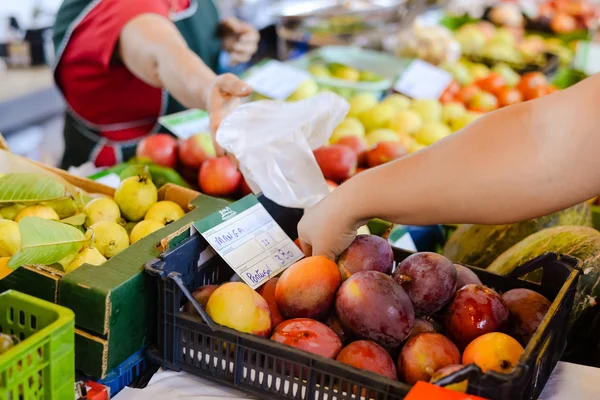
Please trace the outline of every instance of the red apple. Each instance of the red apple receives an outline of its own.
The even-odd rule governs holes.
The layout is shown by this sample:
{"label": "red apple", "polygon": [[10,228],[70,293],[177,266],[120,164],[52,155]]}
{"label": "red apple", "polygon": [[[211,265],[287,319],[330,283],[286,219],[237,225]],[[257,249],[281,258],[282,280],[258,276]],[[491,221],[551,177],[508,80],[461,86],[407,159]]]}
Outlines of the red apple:
{"label": "red apple", "polygon": [[169,134],[154,134],[141,140],[136,149],[136,157],[140,159],[148,159],[159,165],[171,168],[175,168],[177,164],[177,140]]}
{"label": "red apple", "polygon": [[206,133],[198,133],[181,142],[178,153],[180,161],[185,165],[192,168],[200,168],[201,165],[205,160],[216,157],[215,151],[210,134]]}
{"label": "red apple", "polygon": [[253,193],[252,190],[247,183],[244,177],[243,176],[241,182],[240,187],[240,191],[243,197]]}
{"label": "red apple", "polygon": [[368,149],[368,146],[365,140],[359,137],[355,136],[347,136],[339,140],[336,144],[345,145],[351,148],[356,154],[358,158],[358,165],[365,165],[366,159],[366,153]]}
{"label": "red apple", "polygon": [[338,144],[333,144],[335,145],[326,146],[319,148],[314,151],[315,158],[325,178],[336,182],[340,182],[353,175],[357,167],[357,155],[350,147]]}
{"label": "red apple", "polygon": [[239,188],[242,176],[227,156],[224,156],[213,159],[209,159],[204,162],[199,170],[198,181],[201,191],[207,195],[224,197],[233,195]]}
{"label": "red apple", "polygon": [[402,144],[398,142],[384,141],[385,142],[380,142],[372,149],[367,152],[366,156],[369,167],[375,167],[394,160],[399,158],[408,154],[407,150]]}

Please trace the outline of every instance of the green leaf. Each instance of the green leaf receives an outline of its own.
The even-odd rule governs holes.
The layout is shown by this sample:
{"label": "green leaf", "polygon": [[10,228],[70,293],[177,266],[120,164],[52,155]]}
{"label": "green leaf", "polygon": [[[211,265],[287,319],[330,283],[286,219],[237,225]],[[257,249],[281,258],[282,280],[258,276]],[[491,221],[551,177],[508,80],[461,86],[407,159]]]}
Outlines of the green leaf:
{"label": "green leaf", "polygon": [[77,227],[83,225],[86,219],[86,214],[84,213],[80,213],[61,220],[62,223]]}
{"label": "green leaf", "polygon": [[7,203],[36,203],[66,198],[70,197],[69,196],[67,189],[59,180],[47,176],[30,173],[12,173],[0,177],[0,204]]}
{"label": "green leaf", "polygon": [[86,241],[85,236],[81,231],[74,227],[60,222],[34,217],[25,217],[19,221],[19,228],[22,242],[21,249],[9,260],[8,267],[15,268],[24,265],[49,265],[58,262],[69,255],[78,252],[82,247]]}

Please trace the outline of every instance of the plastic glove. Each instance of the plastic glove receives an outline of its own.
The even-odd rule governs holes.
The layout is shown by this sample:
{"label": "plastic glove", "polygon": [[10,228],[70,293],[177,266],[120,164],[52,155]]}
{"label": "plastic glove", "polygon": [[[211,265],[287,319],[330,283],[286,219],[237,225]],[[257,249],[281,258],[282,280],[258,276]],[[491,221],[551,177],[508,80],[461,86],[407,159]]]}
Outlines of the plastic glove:
{"label": "plastic glove", "polygon": [[223,33],[222,38],[223,49],[230,54],[231,65],[235,65],[241,63],[248,62],[257,51],[260,35],[256,29],[251,25],[236,18],[231,17],[224,20],[221,24],[220,28]]}
{"label": "plastic glove", "polygon": [[240,103],[240,98],[246,97],[252,93],[252,88],[233,74],[218,75],[208,89],[207,104],[210,117],[210,128],[217,156],[221,156],[225,154],[224,150],[218,144],[215,139],[216,132],[222,120],[234,110]]}

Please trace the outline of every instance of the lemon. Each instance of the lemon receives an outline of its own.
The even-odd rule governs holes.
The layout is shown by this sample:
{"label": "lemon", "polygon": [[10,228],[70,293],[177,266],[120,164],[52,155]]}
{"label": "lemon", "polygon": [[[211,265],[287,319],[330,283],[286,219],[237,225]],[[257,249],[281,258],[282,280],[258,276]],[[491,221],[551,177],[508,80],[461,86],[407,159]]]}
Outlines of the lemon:
{"label": "lemon", "polygon": [[109,221],[100,221],[91,226],[86,233],[87,238],[91,239],[91,247],[95,247],[102,255],[108,259],[116,255],[129,246],[129,238],[124,227],[115,222]]}

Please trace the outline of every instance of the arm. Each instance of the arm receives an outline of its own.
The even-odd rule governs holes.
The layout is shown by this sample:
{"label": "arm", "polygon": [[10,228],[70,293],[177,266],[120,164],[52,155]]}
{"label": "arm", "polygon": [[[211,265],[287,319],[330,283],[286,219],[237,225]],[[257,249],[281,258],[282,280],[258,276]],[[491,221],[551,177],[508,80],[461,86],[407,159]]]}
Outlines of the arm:
{"label": "arm", "polygon": [[[239,97],[245,97],[251,93],[251,88],[232,74],[218,76],[194,53],[189,49],[185,41],[173,23],[161,15],[148,13],[137,16],[125,25],[119,37],[118,52],[120,58],[127,68],[140,79],[152,86],[164,88],[185,107],[208,110],[211,115],[211,129],[214,133],[223,117],[235,106]],[[222,154],[222,150],[217,147],[217,153]]]}
{"label": "arm", "polygon": [[[590,78],[571,88],[540,99],[505,108],[483,117],[459,132],[423,151],[358,175],[336,190],[328,197],[307,212],[299,227],[301,239],[317,253],[332,257],[343,251],[353,237],[353,229],[370,218],[378,217],[397,223],[419,225],[438,223],[470,223],[493,224],[508,223],[543,215],[589,199],[600,192],[600,158],[597,153],[600,143],[600,75]],[[345,210],[344,216],[338,210]]]}

